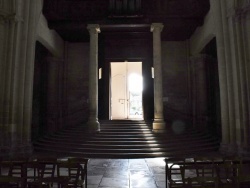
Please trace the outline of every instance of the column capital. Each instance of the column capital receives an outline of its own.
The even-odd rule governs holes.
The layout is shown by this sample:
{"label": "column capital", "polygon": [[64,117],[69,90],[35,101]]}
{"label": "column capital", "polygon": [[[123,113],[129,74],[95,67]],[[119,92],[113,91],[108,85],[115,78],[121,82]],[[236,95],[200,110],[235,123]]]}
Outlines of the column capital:
{"label": "column capital", "polygon": [[164,26],[162,23],[152,23],[151,26],[150,31],[152,32],[156,31],[157,28],[160,32],[161,32]]}
{"label": "column capital", "polygon": [[87,30],[88,29],[90,34],[93,33],[91,34],[96,34],[101,32],[99,24],[88,24],[87,26]]}

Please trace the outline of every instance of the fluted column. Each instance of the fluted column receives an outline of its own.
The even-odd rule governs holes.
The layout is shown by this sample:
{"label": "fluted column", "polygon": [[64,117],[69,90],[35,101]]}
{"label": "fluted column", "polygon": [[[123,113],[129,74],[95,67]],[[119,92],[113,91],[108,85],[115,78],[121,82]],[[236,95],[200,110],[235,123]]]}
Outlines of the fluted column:
{"label": "fluted column", "polygon": [[[237,109],[237,105],[235,102],[236,92],[234,92],[235,83],[237,82],[237,77],[233,77],[233,71],[235,71],[233,67],[233,61],[234,57],[232,55],[232,49],[230,49],[230,39],[234,33],[230,33],[229,26],[230,28],[230,24],[231,19],[229,15],[227,14],[226,10],[227,6],[226,4],[226,0],[220,0],[221,7],[222,26],[223,30],[225,58],[226,64],[227,84],[228,105],[229,123],[229,133],[230,139],[229,137],[230,142],[227,146],[227,153],[232,153],[232,154],[237,152],[236,135],[236,126],[239,115],[236,113]],[[231,40],[231,44],[233,43]]]}
{"label": "fluted column", "polygon": [[86,27],[89,31],[90,35],[90,56],[89,75],[89,112],[88,127],[90,131],[100,131],[100,125],[98,121],[98,71],[98,33],[100,33],[100,29],[99,25],[95,24],[90,24]]}
{"label": "fluted column", "polygon": [[151,32],[153,32],[153,56],[154,76],[154,113],[153,130],[157,131],[164,130],[166,127],[165,120],[164,122],[163,110],[162,81],[162,71],[161,52],[161,32],[163,28],[164,27],[162,23],[153,23],[151,26]]}
{"label": "fluted column", "polygon": [[11,80],[14,73],[13,69],[14,59],[15,57],[13,49],[15,45],[15,33],[17,30],[17,26],[20,25],[21,17],[20,18],[11,14],[14,10],[15,7],[12,5],[13,1],[0,2],[2,3],[0,7],[6,11],[6,13],[0,11],[0,151],[0,155],[9,155],[12,146],[13,140],[13,134],[16,134],[16,124],[13,119],[13,114],[17,113],[15,108],[12,108],[13,98],[12,96],[14,84]]}
{"label": "fluted column", "polygon": [[4,92],[1,92],[0,129],[1,133],[3,129],[3,140],[1,140],[1,146],[3,146],[4,150],[0,155],[13,155],[13,156],[30,154],[32,152],[31,135],[32,106],[33,92],[34,61],[35,55],[35,47],[37,26],[38,20],[42,10],[42,5],[41,1],[36,1],[31,0],[21,1],[10,0],[8,1],[1,1],[2,5],[0,6],[6,11],[0,12],[1,22],[6,25],[0,27],[0,32],[4,34],[4,38],[0,37],[0,40],[6,40],[4,41],[0,41],[0,49],[4,48],[4,53],[0,53],[1,55],[0,60],[1,68],[4,73],[3,78],[3,85],[0,86]]}
{"label": "fluted column", "polygon": [[239,94],[237,101],[239,105],[238,114],[240,114],[236,125],[238,130],[237,131],[237,139],[238,147],[240,155],[250,156],[250,137],[249,139],[250,134],[249,129],[250,131],[250,103],[249,98],[250,100],[249,71],[249,62],[248,57],[249,48],[248,48],[246,27],[250,26],[246,24],[247,22],[247,17],[250,13],[249,6],[250,8],[250,2],[244,1],[236,1],[235,14],[232,15],[234,23],[235,29],[235,40],[237,41],[237,45],[235,45],[236,50],[235,51],[237,59],[235,63],[237,68],[236,67],[237,72],[236,72],[239,79],[239,83],[236,88]]}

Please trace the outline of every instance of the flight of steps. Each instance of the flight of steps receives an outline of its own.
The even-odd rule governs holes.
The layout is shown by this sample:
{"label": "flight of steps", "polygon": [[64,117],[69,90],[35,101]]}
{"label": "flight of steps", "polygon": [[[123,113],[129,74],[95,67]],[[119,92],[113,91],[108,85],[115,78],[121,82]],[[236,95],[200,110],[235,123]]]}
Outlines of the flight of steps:
{"label": "flight of steps", "polygon": [[210,152],[214,152],[218,150],[219,144],[218,140],[204,134],[191,129],[178,134],[174,133],[171,129],[161,133],[156,133],[152,131],[152,123],[143,121],[115,120],[111,121],[101,121],[101,132],[89,133],[84,125],[70,128],[60,131],[52,135],[47,136],[34,143],[34,149],[36,153],[48,153],[54,155],[66,157],[71,156],[77,156],[93,158],[137,158],[158,157],[181,156],[186,156],[198,154],[207,154]]}

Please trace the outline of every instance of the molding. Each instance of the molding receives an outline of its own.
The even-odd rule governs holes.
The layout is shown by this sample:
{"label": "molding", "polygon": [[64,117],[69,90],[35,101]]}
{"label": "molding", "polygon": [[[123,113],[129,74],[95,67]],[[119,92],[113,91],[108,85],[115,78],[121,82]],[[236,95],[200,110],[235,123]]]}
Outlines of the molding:
{"label": "molding", "polygon": [[250,0],[243,0],[243,2],[241,4],[241,8],[243,12],[246,12],[250,10]]}
{"label": "molding", "polygon": [[236,11],[235,16],[238,17],[239,17],[245,14],[250,11],[250,0],[243,0],[239,6],[237,7],[235,13]]}
{"label": "molding", "polygon": [[237,19],[241,17],[243,15],[250,11],[250,0],[242,0],[239,4],[234,7],[231,7],[227,9],[227,18],[233,17]]}
{"label": "molding", "polygon": [[12,22],[16,23],[19,22],[23,22],[24,20],[20,17],[16,16],[16,15],[15,13],[11,13],[1,10],[0,11],[0,23],[7,23]]}

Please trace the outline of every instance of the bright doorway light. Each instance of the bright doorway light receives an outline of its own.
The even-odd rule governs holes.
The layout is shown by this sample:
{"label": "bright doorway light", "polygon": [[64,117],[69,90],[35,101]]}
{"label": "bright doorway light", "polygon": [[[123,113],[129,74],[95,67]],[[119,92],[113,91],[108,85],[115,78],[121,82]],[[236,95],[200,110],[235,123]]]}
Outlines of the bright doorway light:
{"label": "bright doorway light", "polygon": [[129,99],[130,103],[129,108],[129,113],[131,118],[142,118],[142,112],[143,114],[142,105],[142,97],[143,83],[142,79],[143,80],[141,75],[137,73],[131,73],[128,77],[128,81]]}
{"label": "bright doorway light", "polygon": [[129,87],[129,91],[133,93],[141,93],[143,89],[142,78],[143,77],[138,74],[134,73],[133,73],[131,74],[130,74],[128,79]]}

